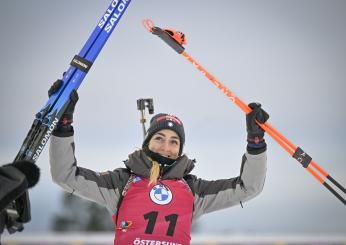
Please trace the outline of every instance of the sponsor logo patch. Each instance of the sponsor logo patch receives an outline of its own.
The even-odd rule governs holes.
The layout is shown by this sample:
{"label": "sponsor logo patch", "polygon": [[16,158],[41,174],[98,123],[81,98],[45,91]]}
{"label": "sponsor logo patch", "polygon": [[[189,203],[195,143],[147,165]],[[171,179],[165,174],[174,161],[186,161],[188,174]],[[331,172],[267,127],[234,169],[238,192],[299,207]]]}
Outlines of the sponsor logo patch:
{"label": "sponsor logo patch", "polygon": [[171,190],[166,186],[160,185],[156,185],[151,189],[150,193],[150,197],[153,202],[160,205],[165,205],[171,202],[171,201],[173,197]]}

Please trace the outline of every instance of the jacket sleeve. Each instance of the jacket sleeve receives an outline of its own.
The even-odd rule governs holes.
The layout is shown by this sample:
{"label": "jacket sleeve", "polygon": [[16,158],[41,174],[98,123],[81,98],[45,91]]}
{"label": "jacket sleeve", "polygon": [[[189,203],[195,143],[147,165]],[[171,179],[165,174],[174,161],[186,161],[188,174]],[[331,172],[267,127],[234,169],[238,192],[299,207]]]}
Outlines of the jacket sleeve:
{"label": "jacket sleeve", "polygon": [[127,180],[128,176],[123,169],[116,169],[113,171],[109,171],[101,173],[77,166],[77,162],[74,153],[74,145],[73,136],[67,137],[60,137],[52,136],[51,138],[49,155],[50,159],[50,168],[53,181],[56,183],[68,192],[72,193],[89,200],[93,201],[106,207],[111,213],[115,213],[117,203],[120,195],[119,191]]}
{"label": "jacket sleeve", "polygon": [[211,181],[195,178],[194,185],[195,190],[194,215],[194,220],[203,214],[226,208],[236,205],[249,200],[258,195],[262,191],[265,180],[266,170],[266,152],[257,155],[253,155],[246,153],[243,155],[241,168],[239,176],[234,178]]}

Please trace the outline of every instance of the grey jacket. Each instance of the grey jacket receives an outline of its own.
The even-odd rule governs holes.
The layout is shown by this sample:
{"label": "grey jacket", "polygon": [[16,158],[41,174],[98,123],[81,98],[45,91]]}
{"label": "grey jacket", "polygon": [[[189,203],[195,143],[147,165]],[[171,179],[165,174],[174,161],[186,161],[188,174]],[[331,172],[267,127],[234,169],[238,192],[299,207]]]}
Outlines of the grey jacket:
{"label": "grey jacket", "polygon": [[[119,190],[122,190],[128,179],[131,172],[137,175],[143,176],[148,178],[150,174],[151,162],[141,150],[135,152],[129,155],[128,159],[125,163],[126,168],[118,168],[114,170],[100,173],[78,166],[74,154],[74,143],[73,136],[69,137],[60,137],[52,136],[50,146],[50,164],[53,181],[67,191],[105,206],[114,215],[120,195]],[[193,221],[202,215],[208,213],[233,206],[246,201],[256,196],[262,191],[265,179],[266,169],[266,152],[256,155],[252,155],[246,152],[243,156],[240,173],[238,177],[227,179],[212,180],[212,181],[201,179],[191,174],[195,196],[194,205]],[[183,155],[162,177],[162,179],[180,179],[189,174],[194,167],[194,161]]]}

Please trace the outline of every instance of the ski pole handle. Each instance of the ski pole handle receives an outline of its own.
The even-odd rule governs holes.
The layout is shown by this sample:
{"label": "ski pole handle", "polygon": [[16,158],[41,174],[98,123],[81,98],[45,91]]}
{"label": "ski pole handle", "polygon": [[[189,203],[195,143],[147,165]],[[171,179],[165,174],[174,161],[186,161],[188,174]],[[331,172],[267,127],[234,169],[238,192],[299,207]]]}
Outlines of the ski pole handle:
{"label": "ski pole handle", "polygon": [[168,45],[172,48],[179,54],[184,53],[182,52],[186,49],[183,46],[170,35],[165,31],[158,27],[154,26],[154,24],[151,20],[147,19],[146,19],[142,21],[143,26],[150,32],[159,37]]}

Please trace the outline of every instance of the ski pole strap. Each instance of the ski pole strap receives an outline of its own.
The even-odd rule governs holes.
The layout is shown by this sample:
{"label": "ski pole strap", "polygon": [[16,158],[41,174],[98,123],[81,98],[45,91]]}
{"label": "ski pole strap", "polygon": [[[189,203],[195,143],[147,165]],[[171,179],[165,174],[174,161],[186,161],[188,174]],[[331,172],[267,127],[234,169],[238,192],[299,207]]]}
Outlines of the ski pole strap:
{"label": "ski pole strap", "polygon": [[90,69],[93,63],[78,55],[75,55],[70,64],[71,65],[84,72],[87,73]]}
{"label": "ski pole strap", "polygon": [[177,52],[178,54],[182,54],[184,52],[185,48],[181,45],[171,36],[166,32],[161,29],[162,28],[157,27],[153,27],[152,29],[152,33],[158,36],[167,44]]}
{"label": "ski pole strap", "polygon": [[304,168],[307,168],[309,165],[312,159],[310,156],[299,147],[298,146],[292,157],[296,159],[299,163],[301,163]]}

